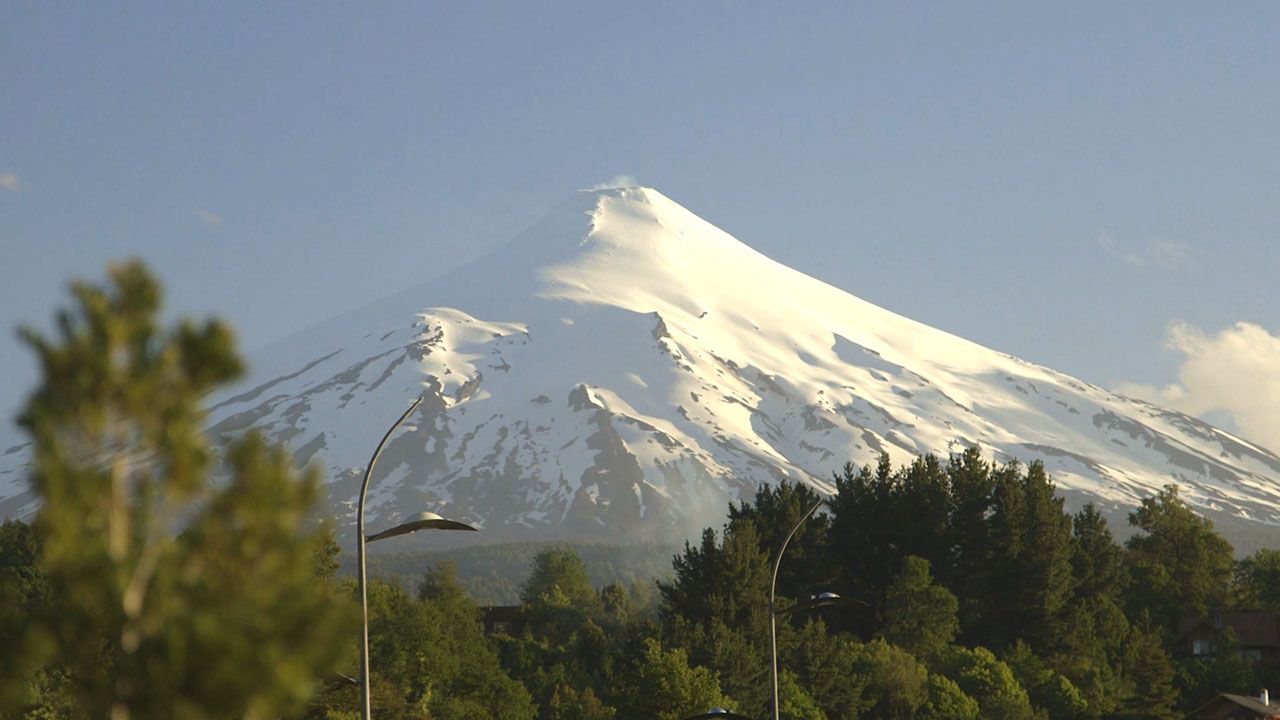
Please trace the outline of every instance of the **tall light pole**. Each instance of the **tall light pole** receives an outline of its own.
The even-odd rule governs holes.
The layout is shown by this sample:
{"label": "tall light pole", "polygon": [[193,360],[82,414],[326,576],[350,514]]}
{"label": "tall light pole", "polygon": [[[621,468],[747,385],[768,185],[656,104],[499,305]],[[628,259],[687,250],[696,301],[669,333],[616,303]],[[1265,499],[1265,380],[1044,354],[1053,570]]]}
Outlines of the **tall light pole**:
{"label": "tall light pole", "polygon": [[772,690],[771,699],[773,720],[779,720],[779,687],[777,662],[776,618],[778,613],[775,600],[776,581],[779,567],[782,557],[792,537],[813,513],[823,504],[824,500],[820,499],[807,510],[787,535],[773,558],[769,598],[770,648],[770,655]]}
{"label": "tall light pole", "polygon": [[386,432],[373,454],[364,475],[358,499],[357,524],[358,588],[360,597],[362,621],[360,664],[361,720],[371,720],[369,651],[366,567],[366,543],[427,529],[477,531],[474,527],[460,522],[446,519],[434,513],[421,513],[412,520],[366,538],[365,531],[364,513],[367,491],[375,464],[387,441],[393,433],[419,405],[423,399],[420,395]]}

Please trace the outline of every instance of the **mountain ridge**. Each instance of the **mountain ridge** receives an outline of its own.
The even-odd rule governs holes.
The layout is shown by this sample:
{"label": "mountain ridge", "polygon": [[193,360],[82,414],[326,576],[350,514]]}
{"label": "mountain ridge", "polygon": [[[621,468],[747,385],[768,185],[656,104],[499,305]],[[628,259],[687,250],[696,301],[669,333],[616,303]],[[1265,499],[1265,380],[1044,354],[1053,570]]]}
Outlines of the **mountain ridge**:
{"label": "mountain ridge", "polygon": [[[211,401],[210,433],[225,441],[252,427],[293,448],[301,464],[316,458],[328,469],[334,508],[348,518],[356,484],[375,440],[413,397],[424,393],[424,403],[384,452],[370,495],[370,522],[388,522],[424,509],[448,512],[495,529],[548,530],[649,539],[691,534],[723,517],[727,506],[764,483],[786,479],[831,492],[831,475],[847,461],[866,464],[885,451],[898,463],[925,452],[945,454],[976,445],[996,460],[1044,461],[1065,494],[1119,508],[1171,482],[1182,485],[1187,500],[1207,511],[1250,522],[1278,523],[1280,457],[1186,415],[1122,396],[908,319],[769,259],[651,188],[616,188],[579,193],[501,249],[443,276],[305,329],[253,355],[253,377]],[[0,513],[16,505],[11,481],[0,473]]]}

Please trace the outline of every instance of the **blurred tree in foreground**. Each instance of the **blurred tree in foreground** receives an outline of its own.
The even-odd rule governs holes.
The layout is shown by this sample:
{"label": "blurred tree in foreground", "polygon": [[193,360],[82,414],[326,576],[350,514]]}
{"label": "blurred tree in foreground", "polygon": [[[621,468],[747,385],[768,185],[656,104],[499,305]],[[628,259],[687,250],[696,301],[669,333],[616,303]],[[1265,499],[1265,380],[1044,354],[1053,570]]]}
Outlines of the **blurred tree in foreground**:
{"label": "blurred tree in foreground", "polygon": [[314,691],[316,679],[335,669],[355,629],[352,607],[315,574],[325,537],[310,515],[318,493],[315,473],[297,477],[286,454],[249,435],[228,449],[225,482],[211,483],[214,456],[203,435],[202,397],[242,371],[230,331],[218,322],[160,327],[161,288],[140,263],[112,267],[109,287],[74,284],[75,307],[59,313],[55,338],[24,329],[23,338],[35,350],[44,376],[19,420],[33,440],[32,486],[42,505],[33,527],[40,542],[38,564],[47,600],[30,609],[20,646],[7,648],[0,669],[0,712],[17,711],[34,695],[29,679],[48,669],[69,675],[79,711],[93,718],[267,718],[298,710]]}

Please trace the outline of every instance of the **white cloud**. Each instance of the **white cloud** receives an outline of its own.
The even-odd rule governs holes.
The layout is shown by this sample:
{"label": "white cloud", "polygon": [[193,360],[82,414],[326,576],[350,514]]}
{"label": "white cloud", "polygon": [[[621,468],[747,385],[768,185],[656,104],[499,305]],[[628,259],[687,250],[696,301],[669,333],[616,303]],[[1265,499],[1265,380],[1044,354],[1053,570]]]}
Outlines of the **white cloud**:
{"label": "white cloud", "polygon": [[193,211],[201,220],[210,225],[219,226],[223,223],[221,216],[211,211],[200,209]]}
{"label": "white cloud", "polygon": [[13,171],[4,171],[0,173],[0,190],[12,192],[17,192],[22,188],[18,176]]}
{"label": "white cloud", "polygon": [[1241,322],[1214,335],[1208,335],[1197,329],[1182,323],[1175,323],[1169,330],[1166,347],[1186,356],[1178,372],[1178,382],[1162,388],[1129,383],[1117,387],[1117,392],[1150,401],[1194,415],[1224,413],[1232,419],[1244,436],[1274,451],[1280,451],[1280,338],[1257,324]]}
{"label": "white cloud", "polygon": [[1120,244],[1105,230],[1100,233],[1097,241],[1099,246],[1108,253],[1129,265],[1142,268],[1153,267],[1169,270],[1181,270],[1190,268],[1192,264],[1192,254],[1190,244],[1164,239],[1153,239],[1147,242],[1146,247],[1136,248]]}
{"label": "white cloud", "polygon": [[610,179],[587,188],[588,191],[592,191],[614,189],[639,186],[638,182],[633,176],[626,174],[619,174]]}

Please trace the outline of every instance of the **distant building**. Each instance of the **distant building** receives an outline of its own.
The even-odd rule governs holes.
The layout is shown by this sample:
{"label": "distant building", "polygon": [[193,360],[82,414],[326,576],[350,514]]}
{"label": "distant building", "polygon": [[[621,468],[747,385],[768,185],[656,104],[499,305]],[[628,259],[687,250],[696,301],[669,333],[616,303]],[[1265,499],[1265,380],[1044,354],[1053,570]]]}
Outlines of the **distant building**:
{"label": "distant building", "polygon": [[1194,711],[1188,716],[1188,720],[1257,720],[1265,718],[1280,718],[1280,703],[1270,703],[1268,691],[1263,690],[1259,698],[1224,693]]}
{"label": "distant building", "polygon": [[502,634],[509,634],[514,620],[521,606],[484,606],[482,610],[482,619],[485,635]]}
{"label": "distant building", "polygon": [[1212,656],[1222,647],[1225,633],[1229,630],[1233,633],[1240,653],[1243,657],[1258,660],[1275,661],[1280,660],[1280,613],[1268,612],[1247,612],[1243,613],[1218,613],[1211,617],[1186,617],[1180,622],[1178,638],[1174,647],[1174,654],[1179,657]]}

